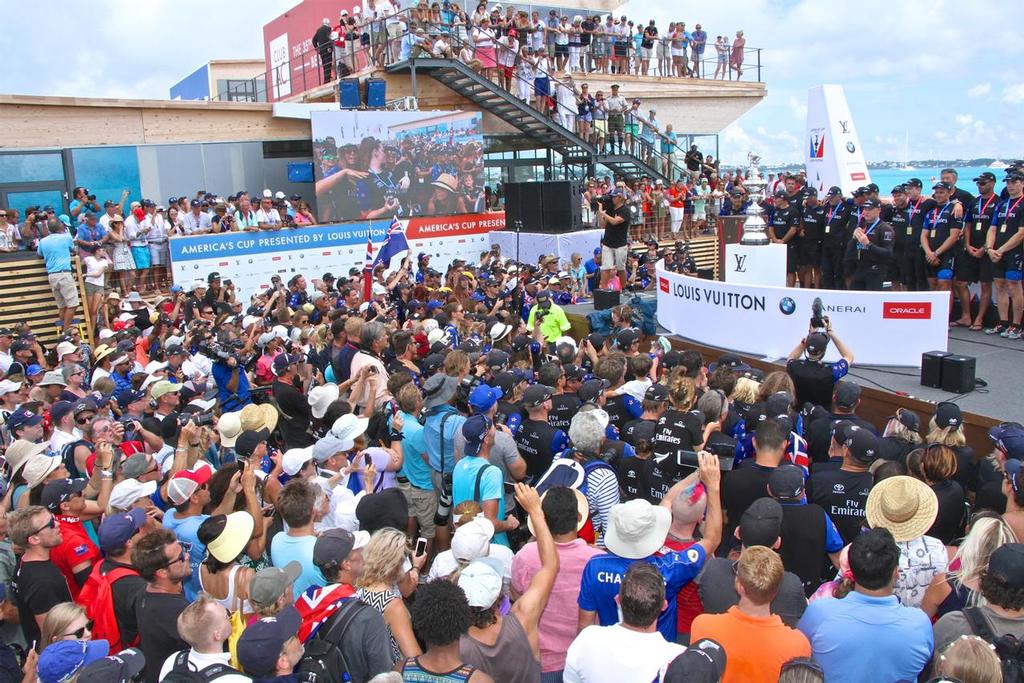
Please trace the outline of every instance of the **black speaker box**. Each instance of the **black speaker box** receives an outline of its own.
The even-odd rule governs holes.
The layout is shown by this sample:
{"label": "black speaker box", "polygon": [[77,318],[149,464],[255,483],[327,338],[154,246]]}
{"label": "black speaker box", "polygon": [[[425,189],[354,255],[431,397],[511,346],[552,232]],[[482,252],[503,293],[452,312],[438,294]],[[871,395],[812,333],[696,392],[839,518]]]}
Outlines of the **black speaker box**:
{"label": "black speaker box", "polygon": [[608,289],[595,289],[593,293],[595,310],[604,310],[612,308],[620,304],[620,291]]}
{"label": "black speaker box", "polygon": [[973,391],[975,387],[976,369],[976,358],[959,355],[948,355],[942,359],[941,388],[945,391],[958,394],[963,394]]}
{"label": "black speaker box", "polygon": [[542,183],[532,182],[519,182],[504,184],[506,219],[506,227],[514,230],[516,221],[522,221],[522,232],[542,232],[544,228],[544,219],[542,199]]}
{"label": "black speaker box", "polygon": [[922,354],[921,371],[920,383],[924,386],[935,388],[942,388],[942,359],[953,354],[943,351],[931,351]]}
{"label": "black speaker box", "polygon": [[562,233],[578,229],[582,222],[580,192],[579,184],[571,181],[549,181],[541,184],[542,190],[544,232],[557,233]]}

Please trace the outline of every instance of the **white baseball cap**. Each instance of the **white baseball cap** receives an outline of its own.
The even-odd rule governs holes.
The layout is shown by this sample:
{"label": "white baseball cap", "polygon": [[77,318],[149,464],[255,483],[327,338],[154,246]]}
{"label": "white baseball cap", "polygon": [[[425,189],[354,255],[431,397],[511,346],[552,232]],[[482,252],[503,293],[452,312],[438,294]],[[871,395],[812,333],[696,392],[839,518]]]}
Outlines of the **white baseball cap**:
{"label": "white baseball cap", "polygon": [[473,561],[463,569],[458,580],[458,584],[465,594],[469,605],[478,608],[489,608],[496,602],[502,591],[502,571],[499,560],[495,558],[484,557]]}
{"label": "white baseball cap", "polygon": [[145,497],[150,497],[156,490],[158,485],[156,481],[141,482],[137,479],[131,478],[123,480],[114,486],[110,493],[109,502],[110,507],[119,510],[128,510],[139,499]]}
{"label": "white baseball cap", "polygon": [[479,516],[457,527],[451,541],[451,549],[455,560],[472,561],[486,556],[494,533],[494,524],[485,517]]}
{"label": "white baseball cap", "polygon": [[282,468],[284,472],[290,476],[296,475],[303,467],[308,462],[313,459],[313,446],[303,448],[294,448],[286,450],[282,456]]}

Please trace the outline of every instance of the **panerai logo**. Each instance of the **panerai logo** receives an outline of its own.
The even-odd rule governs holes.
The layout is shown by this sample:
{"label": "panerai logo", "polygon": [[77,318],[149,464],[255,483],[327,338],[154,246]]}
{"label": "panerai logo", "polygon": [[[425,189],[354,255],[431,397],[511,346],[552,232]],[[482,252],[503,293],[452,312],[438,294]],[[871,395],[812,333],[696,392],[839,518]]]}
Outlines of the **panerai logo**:
{"label": "panerai logo", "polygon": [[746,272],[745,263],[747,255],[743,254],[734,254],[735,260],[736,262],[734,272],[741,273]]}

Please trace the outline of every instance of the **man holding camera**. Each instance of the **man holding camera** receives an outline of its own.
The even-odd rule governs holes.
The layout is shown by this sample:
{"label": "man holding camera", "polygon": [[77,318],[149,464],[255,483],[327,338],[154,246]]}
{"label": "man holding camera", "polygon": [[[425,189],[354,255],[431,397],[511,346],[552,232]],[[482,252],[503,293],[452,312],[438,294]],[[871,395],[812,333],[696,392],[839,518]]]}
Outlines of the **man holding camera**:
{"label": "man holding camera", "polygon": [[301,357],[286,352],[277,355],[273,362],[273,369],[276,376],[272,390],[279,411],[285,419],[279,421],[286,449],[303,448],[313,445],[316,439],[306,430],[312,420],[311,409],[306,397],[312,377],[312,366],[303,362]]}
{"label": "man holding camera", "polygon": [[567,333],[571,326],[562,308],[553,302],[550,292],[544,290],[537,293],[535,304],[530,310],[527,323],[529,328],[534,331],[539,330],[545,341],[552,350],[556,341]]}
{"label": "man holding camera", "polygon": [[80,222],[84,217],[82,214],[83,211],[89,210],[97,214],[104,213],[94,194],[90,194],[87,188],[81,187],[75,187],[72,194],[73,198],[69,205],[69,213],[73,220]]}
{"label": "man holding camera", "polygon": [[600,287],[605,290],[612,277],[612,271],[616,271],[621,285],[626,282],[626,259],[628,251],[630,219],[630,213],[625,196],[620,189],[610,191],[606,198],[601,198],[598,203],[597,212],[604,227],[604,233],[601,240],[602,249],[601,260],[601,278]]}
{"label": "man holding camera", "polygon": [[[814,405],[820,405],[831,412],[834,384],[847,374],[854,358],[853,354],[833,332],[829,318],[825,316],[816,315],[812,317],[808,335],[802,339],[788,356],[787,370],[795,385],[797,402],[801,405],[808,402]],[[822,362],[830,340],[834,343],[841,356],[840,360],[833,362]]]}

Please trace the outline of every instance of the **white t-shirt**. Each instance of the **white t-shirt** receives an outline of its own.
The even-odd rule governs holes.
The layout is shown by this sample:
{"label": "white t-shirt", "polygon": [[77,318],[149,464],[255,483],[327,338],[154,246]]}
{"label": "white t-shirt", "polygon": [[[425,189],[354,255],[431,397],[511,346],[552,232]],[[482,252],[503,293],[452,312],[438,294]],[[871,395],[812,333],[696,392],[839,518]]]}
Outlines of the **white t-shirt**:
{"label": "white t-shirt", "polygon": [[582,631],[571,644],[567,652],[563,676],[566,683],[619,683],[623,681],[650,681],[654,680],[662,666],[683,652],[685,647],[665,640],[659,632],[643,633],[628,629],[620,624],[609,626],[590,625]]}
{"label": "white t-shirt", "polygon": [[[86,273],[84,278],[86,283],[98,286],[103,287],[105,283],[105,276],[110,267],[110,261],[106,259],[101,259],[89,254],[83,260],[85,267]],[[100,275],[91,276],[88,274],[98,272]]]}
{"label": "white t-shirt", "polygon": [[903,606],[920,607],[925,593],[935,576],[946,572],[949,560],[948,554],[942,542],[935,538],[923,535],[915,539],[898,543],[900,549],[899,574],[893,590]]}
{"label": "white t-shirt", "polygon": [[[218,664],[230,666],[230,653],[199,653],[190,648],[187,659],[188,663],[193,666],[195,671],[201,671],[206,667]],[[250,682],[254,679],[237,672],[219,676],[214,680],[225,683],[241,683]],[[173,652],[164,662],[161,668],[159,679],[164,680],[168,675],[173,667],[178,652]]]}
{"label": "white t-shirt", "polygon": [[273,225],[282,223],[282,220],[278,211],[273,208],[266,210],[261,208],[256,211],[256,219],[258,223],[265,223],[269,225]]}

